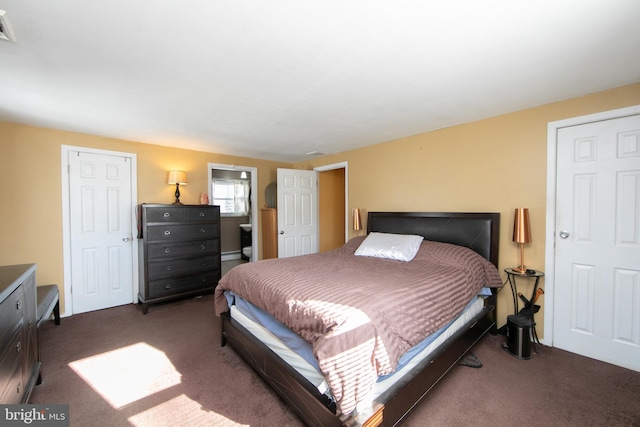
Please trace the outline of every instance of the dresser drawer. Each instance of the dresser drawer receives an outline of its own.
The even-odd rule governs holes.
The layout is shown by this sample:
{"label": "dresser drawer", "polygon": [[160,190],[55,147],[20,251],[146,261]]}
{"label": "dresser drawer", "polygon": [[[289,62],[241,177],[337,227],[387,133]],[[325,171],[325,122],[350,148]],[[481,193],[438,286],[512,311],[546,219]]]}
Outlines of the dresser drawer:
{"label": "dresser drawer", "polygon": [[149,283],[149,299],[175,295],[188,292],[202,290],[213,290],[217,284],[217,281],[219,277],[217,273],[208,273],[190,277],[186,277],[173,279],[169,279],[153,281]]}
{"label": "dresser drawer", "polygon": [[161,207],[146,207],[146,219],[148,223],[157,222],[181,222],[185,220],[184,209],[180,206],[163,206]]}
{"label": "dresser drawer", "polygon": [[149,226],[147,229],[147,238],[148,242],[167,241],[201,240],[218,239],[219,228],[218,224],[187,224],[171,225],[168,224],[164,225],[159,225]]}
{"label": "dresser drawer", "polygon": [[219,216],[217,207],[205,205],[203,206],[170,206],[146,207],[146,218],[148,223],[160,222],[164,223],[173,222],[213,222],[217,223]]}
{"label": "dresser drawer", "polygon": [[20,403],[22,396],[22,353],[24,350],[22,347],[22,340],[23,332],[21,328],[14,333],[9,342],[0,355],[0,383],[5,390],[0,390],[0,403],[5,404]]}
{"label": "dresser drawer", "polygon": [[149,262],[147,274],[150,281],[161,279],[171,278],[188,275],[194,275],[200,273],[218,270],[220,266],[219,264],[218,257],[213,256],[191,259],[180,259],[172,261]]}
{"label": "dresser drawer", "polygon": [[190,222],[208,222],[219,223],[219,216],[217,207],[208,207],[188,207],[184,212],[185,217],[185,221]]}
{"label": "dresser drawer", "polygon": [[22,324],[24,309],[23,287],[20,286],[10,294],[0,305],[0,349],[5,348],[16,329],[18,327]]}
{"label": "dresser drawer", "polygon": [[12,375],[6,379],[7,383],[5,390],[0,393],[0,402],[3,404],[16,404],[23,403],[22,399],[24,395],[24,386],[22,374],[22,367],[19,359],[17,360],[15,368]]}
{"label": "dresser drawer", "polygon": [[215,254],[217,253],[218,244],[218,240],[209,240],[205,241],[194,241],[175,243],[169,243],[149,244],[147,248],[147,255],[149,261],[163,260],[167,259],[176,258],[200,256]]}

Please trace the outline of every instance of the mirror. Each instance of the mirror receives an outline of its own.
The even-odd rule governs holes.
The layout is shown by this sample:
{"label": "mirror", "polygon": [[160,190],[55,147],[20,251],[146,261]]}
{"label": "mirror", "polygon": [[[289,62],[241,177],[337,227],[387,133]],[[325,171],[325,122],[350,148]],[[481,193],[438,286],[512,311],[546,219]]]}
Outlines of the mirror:
{"label": "mirror", "polygon": [[277,206],[277,183],[275,182],[271,182],[273,183],[268,184],[265,190],[265,199],[266,207],[269,208],[276,208]]}

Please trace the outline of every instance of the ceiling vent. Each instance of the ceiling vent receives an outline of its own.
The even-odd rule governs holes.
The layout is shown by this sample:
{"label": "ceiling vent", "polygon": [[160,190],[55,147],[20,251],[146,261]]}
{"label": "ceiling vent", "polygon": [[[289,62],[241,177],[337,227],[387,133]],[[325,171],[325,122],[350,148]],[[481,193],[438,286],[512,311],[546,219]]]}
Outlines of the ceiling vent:
{"label": "ceiling vent", "polygon": [[0,39],[9,41],[14,42],[16,41],[15,33],[14,33],[11,25],[8,19],[7,14],[4,10],[0,10]]}

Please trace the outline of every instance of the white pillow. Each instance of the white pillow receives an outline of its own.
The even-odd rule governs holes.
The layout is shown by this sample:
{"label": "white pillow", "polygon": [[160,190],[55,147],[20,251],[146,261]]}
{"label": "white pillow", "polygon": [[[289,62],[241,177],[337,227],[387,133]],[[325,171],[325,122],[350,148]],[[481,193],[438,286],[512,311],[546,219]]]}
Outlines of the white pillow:
{"label": "white pillow", "polygon": [[355,256],[365,256],[383,258],[404,261],[411,261],[415,256],[418,251],[423,240],[423,236],[413,235],[405,235],[386,233],[371,232],[361,244],[355,252]]}

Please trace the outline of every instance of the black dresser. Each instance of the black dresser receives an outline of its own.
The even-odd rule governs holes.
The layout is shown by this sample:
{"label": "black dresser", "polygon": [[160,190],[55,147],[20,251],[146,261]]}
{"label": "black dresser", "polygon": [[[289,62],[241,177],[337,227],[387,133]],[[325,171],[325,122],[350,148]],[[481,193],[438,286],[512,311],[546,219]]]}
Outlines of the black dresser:
{"label": "black dresser", "polygon": [[221,276],[220,229],[220,213],[219,206],[203,205],[183,205],[141,204],[138,211],[139,228],[140,286],[139,299],[143,306],[143,314],[147,313],[149,304],[190,296],[201,295],[213,291]]}
{"label": "black dresser", "polygon": [[38,355],[38,344],[36,322],[36,283],[35,279],[36,269],[36,264],[0,266],[0,404],[10,404],[27,403],[40,372],[40,363]]}

